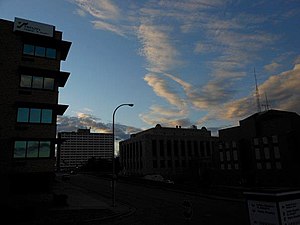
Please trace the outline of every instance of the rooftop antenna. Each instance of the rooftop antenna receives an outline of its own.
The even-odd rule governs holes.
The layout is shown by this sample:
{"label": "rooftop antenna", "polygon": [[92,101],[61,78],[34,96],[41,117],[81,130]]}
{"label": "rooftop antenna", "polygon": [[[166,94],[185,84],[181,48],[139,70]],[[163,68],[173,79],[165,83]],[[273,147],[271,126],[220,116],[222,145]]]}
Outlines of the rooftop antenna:
{"label": "rooftop antenna", "polygon": [[256,72],[255,71],[255,66],[254,69],[254,74],[256,89],[256,94],[255,92],[256,97],[257,109],[258,112],[261,112],[260,98],[259,93],[257,82]]}
{"label": "rooftop antenna", "polygon": [[261,105],[265,107],[265,111],[268,111],[269,109],[269,105],[270,107],[268,100],[266,92],[265,95],[265,104],[263,104]]}

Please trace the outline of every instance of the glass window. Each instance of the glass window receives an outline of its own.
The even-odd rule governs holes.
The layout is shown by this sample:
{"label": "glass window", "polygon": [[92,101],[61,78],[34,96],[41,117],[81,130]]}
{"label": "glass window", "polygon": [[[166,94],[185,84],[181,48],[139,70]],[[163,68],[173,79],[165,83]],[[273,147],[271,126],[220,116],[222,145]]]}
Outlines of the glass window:
{"label": "glass window", "polygon": [[263,144],[268,144],[268,138],[267,137],[263,137]]}
{"label": "glass window", "polygon": [[44,78],[44,89],[53,90],[54,88],[54,79],[52,78]]}
{"label": "glass window", "polygon": [[272,163],[268,162],[266,164],[266,169],[269,169],[267,170],[271,169],[271,164]]}
{"label": "glass window", "polygon": [[239,168],[239,164],[235,164],[234,166],[237,171]]}
{"label": "glass window", "polygon": [[29,87],[30,89],[32,82],[32,76],[25,75],[21,75],[20,86],[21,87]]}
{"label": "glass window", "polygon": [[46,54],[46,49],[44,47],[36,46],[35,49],[35,56],[39,56],[44,57]]}
{"label": "glass window", "polygon": [[15,141],[14,152],[14,158],[25,158],[26,152],[26,141]]}
{"label": "glass window", "polygon": [[41,122],[42,123],[52,123],[52,110],[50,109],[42,109]]}
{"label": "glass window", "polygon": [[27,157],[31,158],[36,157],[34,158],[38,157],[39,141],[28,141],[27,150]]}
{"label": "glass window", "polygon": [[49,58],[55,59],[56,57],[56,49],[51,48],[47,48],[46,51],[46,57]]}
{"label": "glass window", "polygon": [[39,157],[50,157],[50,141],[41,141],[40,144],[39,153]]}
{"label": "glass window", "polygon": [[33,45],[25,44],[24,45],[23,50],[23,54],[30,55],[34,55],[34,46]]}
{"label": "glass window", "polygon": [[221,169],[224,170],[225,168],[224,164],[221,164]]}
{"label": "glass window", "polygon": [[34,123],[40,123],[41,113],[41,109],[36,109],[32,108],[31,110],[30,108],[30,117],[29,122]]}
{"label": "glass window", "polygon": [[28,122],[29,114],[29,108],[20,108],[18,109],[17,122]]}
{"label": "glass window", "polygon": [[231,164],[228,164],[227,167],[228,170],[231,170],[232,168]]}
{"label": "glass window", "polygon": [[258,138],[254,138],[254,145],[259,145],[259,141]]}
{"label": "glass window", "polygon": [[43,77],[41,77],[33,76],[32,86],[33,88],[37,88],[42,89],[43,87]]}

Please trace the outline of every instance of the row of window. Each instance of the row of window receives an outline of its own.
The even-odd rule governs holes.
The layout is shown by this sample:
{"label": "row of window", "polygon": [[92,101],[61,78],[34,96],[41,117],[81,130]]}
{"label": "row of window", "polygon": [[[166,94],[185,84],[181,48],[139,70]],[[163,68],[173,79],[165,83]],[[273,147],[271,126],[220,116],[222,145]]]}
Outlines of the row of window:
{"label": "row of window", "polygon": [[236,169],[234,170],[239,170],[239,164],[235,163],[233,166],[230,164],[224,165],[226,164],[221,164],[221,170],[225,170],[225,169],[229,170]]}
{"label": "row of window", "polygon": [[262,170],[263,168],[263,167],[268,170],[274,169],[274,168],[279,170],[283,169],[282,168],[281,162],[275,162],[275,167],[272,168],[272,166],[271,162],[268,162],[264,163],[258,162],[256,165],[257,169]]}
{"label": "row of window", "polygon": [[49,141],[15,141],[14,148],[14,158],[43,158],[50,157],[51,147],[51,142]]}
{"label": "row of window", "polygon": [[24,44],[23,47],[23,53],[24,55],[28,55],[42,57],[52,59],[56,59],[57,52],[56,49],[52,48],[45,47],[28,44]]}
{"label": "row of window", "polygon": [[52,117],[53,119],[52,113],[52,109],[48,109],[30,108],[18,108],[17,121],[17,122],[32,123],[52,123]]}
{"label": "row of window", "polygon": [[54,90],[54,78],[50,78],[37,76],[25,75],[21,75],[20,83],[20,87],[28,88],[39,89]]}
{"label": "row of window", "polygon": [[260,140],[261,142],[261,143],[266,145],[267,144],[270,142],[274,143],[272,144],[277,144],[278,142],[278,136],[274,135],[271,137],[263,137],[262,140],[261,140],[258,138],[254,138],[253,143],[254,141],[254,145],[258,145],[260,144]]}
{"label": "row of window", "polygon": [[[269,148],[267,147],[265,147],[261,153],[261,150],[259,148],[255,148],[255,156],[257,160],[263,159],[262,158],[262,154],[264,157],[264,159],[270,159],[271,155],[270,153],[271,153]],[[274,146],[273,149],[273,154],[275,159],[279,159],[280,157],[280,151],[278,146]]]}
{"label": "row of window", "polygon": [[[231,155],[230,151],[226,151],[225,155],[224,152],[220,152],[220,161],[223,162],[224,160],[227,161],[231,161]],[[233,153],[233,160],[237,161],[238,159],[238,154],[237,150],[234,150]],[[227,157],[224,157],[225,156]]]}

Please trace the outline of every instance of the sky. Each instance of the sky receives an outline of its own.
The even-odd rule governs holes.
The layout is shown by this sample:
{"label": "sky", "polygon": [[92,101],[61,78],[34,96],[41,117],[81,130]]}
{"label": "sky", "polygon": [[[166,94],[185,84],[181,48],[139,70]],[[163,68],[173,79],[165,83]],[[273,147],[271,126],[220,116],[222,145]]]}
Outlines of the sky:
{"label": "sky", "polygon": [[204,126],[215,134],[218,129],[238,125],[238,121],[258,112],[255,79],[256,74],[261,110],[270,109],[286,110],[300,113],[300,0],[294,0],[153,0],[0,0],[0,18],[13,21],[17,17],[53,25],[64,34],[62,39],[73,42],[67,60],[61,62],[61,70],[72,73],[65,87],[60,89],[59,103],[70,105],[64,116],[58,118],[58,131],[70,131],[85,127],[90,128],[95,132],[111,132],[113,110],[119,105],[125,103],[134,103],[134,107],[123,106],[117,110],[115,118],[117,135],[121,139],[127,138],[129,134],[153,127],[157,124],[170,127],[180,126],[187,127],[195,125],[200,128]]}

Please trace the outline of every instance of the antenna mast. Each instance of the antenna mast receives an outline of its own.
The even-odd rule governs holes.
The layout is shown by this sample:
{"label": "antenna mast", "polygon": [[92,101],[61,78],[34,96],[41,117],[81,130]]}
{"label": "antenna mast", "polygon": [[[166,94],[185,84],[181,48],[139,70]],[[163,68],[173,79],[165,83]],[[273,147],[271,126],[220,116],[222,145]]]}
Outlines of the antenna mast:
{"label": "antenna mast", "polygon": [[265,111],[268,111],[269,109],[269,105],[270,107],[268,100],[266,92],[265,95],[265,104],[261,105],[265,107]]}
{"label": "antenna mast", "polygon": [[255,71],[255,66],[254,69],[254,75],[255,81],[256,91],[255,95],[256,95],[257,111],[260,112],[261,112],[260,98],[259,93],[257,82],[256,72]]}

